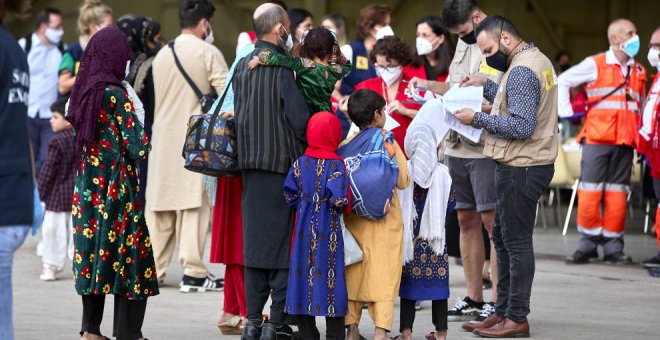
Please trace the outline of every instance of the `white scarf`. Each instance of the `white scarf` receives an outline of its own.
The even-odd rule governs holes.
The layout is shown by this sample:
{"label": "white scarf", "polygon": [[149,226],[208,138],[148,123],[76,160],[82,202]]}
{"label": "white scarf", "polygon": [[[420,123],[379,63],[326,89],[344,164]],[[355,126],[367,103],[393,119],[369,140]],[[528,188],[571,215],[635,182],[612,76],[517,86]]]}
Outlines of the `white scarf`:
{"label": "white scarf", "polygon": [[[438,161],[437,146],[438,148],[437,137],[432,127],[427,124],[422,123],[411,125],[407,132],[405,143],[405,149],[410,158],[407,164],[411,178],[417,185],[428,190],[422,216],[419,222],[420,228],[418,237],[427,241],[434,253],[440,255],[444,252],[445,244],[445,223],[447,207],[450,194],[452,181],[447,167]],[[414,184],[399,192],[399,198],[401,203],[404,226],[404,264],[414,259],[414,246],[413,223],[417,216],[413,199],[414,191]]]}

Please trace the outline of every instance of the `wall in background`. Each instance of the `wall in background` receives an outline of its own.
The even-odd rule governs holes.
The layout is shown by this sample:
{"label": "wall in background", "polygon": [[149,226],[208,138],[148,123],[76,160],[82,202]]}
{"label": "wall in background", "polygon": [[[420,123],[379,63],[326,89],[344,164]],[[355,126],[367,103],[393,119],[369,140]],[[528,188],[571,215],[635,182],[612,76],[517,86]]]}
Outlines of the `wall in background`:
{"label": "wall in background", "polygon": [[[585,57],[607,49],[606,29],[609,22],[615,18],[624,17],[631,19],[637,26],[643,47],[637,59],[648,67],[648,63],[645,58],[651,33],[659,26],[660,0],[480,0],[480,7],[488,14],[499,14],[510,18],[519,29],[526,40],[536,43],[552,60],[558,51],[567,49],[573,56],[573,62],[577,63]],[[397,35],[414,44],[416,21],[424,15],[440,15],[444,0],[385,0],[381,1],[363,0],[287,0],[288,8],[299,7],[308,8],[314,15],[315,24],[319,24],[324,13],[340,12],[346,17],[350,38],[354,35],[355,24],[360,8],[370,3],[378,2],[390,5],[394,9],[392,26]],[[263,1],[255,0],[213,0],[216,7],[214,30],[216,43],[230,64],[234,59],[237,35],[242,31],[251,30],[253,10]],[[148,15],[161,22],[164,38],[170,39],[179,34],[178,15],[179,0],[105,0],[113,8],[116,19],[125,14]],[[32,13],[49,6],[59,8],[65,16],[65,41],[69,43],[76,40],[77,8],[81,2],[74,0],[34,0]],[[33,29],[33,16],[23,21],[7,17],[6,24],[15,35],[23,36]]]}

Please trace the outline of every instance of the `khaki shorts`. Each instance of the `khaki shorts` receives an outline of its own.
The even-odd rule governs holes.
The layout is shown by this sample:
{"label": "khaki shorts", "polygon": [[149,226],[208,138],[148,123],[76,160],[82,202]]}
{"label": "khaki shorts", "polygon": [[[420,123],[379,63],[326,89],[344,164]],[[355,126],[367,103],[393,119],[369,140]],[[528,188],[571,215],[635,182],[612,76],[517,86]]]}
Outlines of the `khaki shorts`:
{"label": "khaki shorts", "polygon": [[486,158],[479,158],[475,159],[446,156],[445,163],[448,167],[456,193],[456,209],[469,210],[475,210],[479,212],[485,212],[495,210],[497,201],[495,183],[495,175],[496,163],[490,159]]}

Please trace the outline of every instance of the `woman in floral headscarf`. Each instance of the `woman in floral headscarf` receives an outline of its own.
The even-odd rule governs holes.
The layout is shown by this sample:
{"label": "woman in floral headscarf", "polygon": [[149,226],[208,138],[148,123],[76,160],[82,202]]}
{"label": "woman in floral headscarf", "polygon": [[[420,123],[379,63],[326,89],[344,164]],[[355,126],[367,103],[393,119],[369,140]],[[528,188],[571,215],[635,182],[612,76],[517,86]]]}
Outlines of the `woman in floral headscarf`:
{"label": "woman in floral headscarf", "polygon": [[150,238],[142,210],[142,204],[138,196],[137,161],[146,156],[149,150],[148,139],[134,112],[133,104],[121,82],[125,75],[125,68],[132,55],[128,41],[116,27],[107,27],[96,33],[90,41],[83,57],[72,93],[68,118],[74,127],[77,149],[80,155],[80,168],[75,181],[72,212],[73,216],[75,253],[73,271],[76,290],[82,296],[83,312],[81,334],[83,339],[106,339],[99,334],[106,294],[114,294],[115,318],[113,336],[127,340],[142,339],[141,329],[148,297],[159,293]]}

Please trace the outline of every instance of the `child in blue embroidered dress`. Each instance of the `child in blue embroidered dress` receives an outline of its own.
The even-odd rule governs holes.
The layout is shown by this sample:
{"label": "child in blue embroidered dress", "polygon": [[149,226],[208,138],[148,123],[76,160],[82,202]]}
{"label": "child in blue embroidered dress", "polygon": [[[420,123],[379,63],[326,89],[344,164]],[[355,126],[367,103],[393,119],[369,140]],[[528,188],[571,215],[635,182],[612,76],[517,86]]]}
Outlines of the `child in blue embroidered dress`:
{"label": "child in blue embroidered dress", "polygon": [[327,112],[320,112],[313,115],[308,123],[307,136],[309,146],[303,155],[292,166],[285,181],[283,192],[288,204],[296,207],[297,217],[288,281],[285,312],[297,316],[299,328],[304,339],[319,339],[320,335],[315,323],[315,316],[326,316],[326,339],[345,339],[344,318],[348,311],[348,301],[344,269],[344,247],[340,217],[349,204],[348,179],[342,158],[335,153],[341,140],[342,132],[340,121],[334,114]]}

